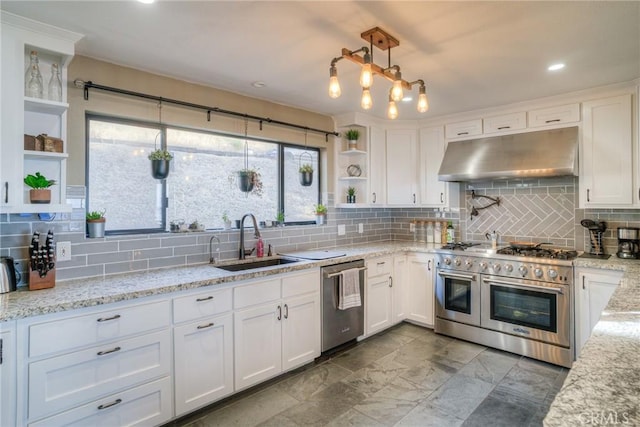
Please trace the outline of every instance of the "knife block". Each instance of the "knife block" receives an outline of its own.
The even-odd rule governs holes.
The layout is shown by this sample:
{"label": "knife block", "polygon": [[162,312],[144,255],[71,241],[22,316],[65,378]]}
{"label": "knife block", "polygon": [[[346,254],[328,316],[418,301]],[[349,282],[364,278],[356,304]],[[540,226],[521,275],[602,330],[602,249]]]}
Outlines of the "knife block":
{"label": "knife block", "polygon": [[56,269],[54,268],[47,272],[46,276],[40,277],[39,271],[30,269],[29,276],[29,290],[38,290],[42,289],[53,288],[55,284]]}

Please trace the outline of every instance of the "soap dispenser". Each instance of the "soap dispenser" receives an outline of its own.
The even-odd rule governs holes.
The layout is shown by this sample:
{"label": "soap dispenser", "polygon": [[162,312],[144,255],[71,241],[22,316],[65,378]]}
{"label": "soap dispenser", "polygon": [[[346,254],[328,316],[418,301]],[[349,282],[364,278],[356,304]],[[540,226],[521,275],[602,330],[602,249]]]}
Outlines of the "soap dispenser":
{"label": "soap dispenser", "polygon": [[257,242],[256,249],[256,254],[258,258],[264,257],[264,243],[261,237],[259,237]]}

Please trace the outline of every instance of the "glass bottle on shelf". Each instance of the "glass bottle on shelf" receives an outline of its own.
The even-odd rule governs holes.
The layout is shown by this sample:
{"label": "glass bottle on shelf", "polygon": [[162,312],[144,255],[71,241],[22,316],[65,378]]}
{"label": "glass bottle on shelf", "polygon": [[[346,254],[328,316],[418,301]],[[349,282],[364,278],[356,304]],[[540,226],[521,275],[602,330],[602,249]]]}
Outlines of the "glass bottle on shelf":
{"label": "glass bottle on shelf", "polygon": [[48,85],[48,96],[50,100],[60,102],[62,101],[62,84],[58,64],[53,63],[51,67],[51,78]]}
{"label": "glass bottle on shelf", "polygon": [[435,223],[434,234],[434,243],[438,243],[436,244],[442,243],[442,232],[441,223],[440,221],[436,221]]}
{"label": "glass bottle on shelf", "polygon": [[[37,98],[43,98],[43,79],[39,67],[39,61],[37,55],[37,51],[33,50],[30,53],[30,63],[25,74],[25,95],[30,97]],[[35,81],[31,80],[35,77]]]}
{"label": "glass bottle on shelf", "polygon": [[418,221],[416,222],[417,236],[417,241],[420,243],[425,243],[426,241],[426,234],[425,225],[424,221]]}
{"label": "glass bottle on shelf", "polygon": [[427,223],[426,230],[426,237],[427,243],[434,243],[434,228],[432,220]]}

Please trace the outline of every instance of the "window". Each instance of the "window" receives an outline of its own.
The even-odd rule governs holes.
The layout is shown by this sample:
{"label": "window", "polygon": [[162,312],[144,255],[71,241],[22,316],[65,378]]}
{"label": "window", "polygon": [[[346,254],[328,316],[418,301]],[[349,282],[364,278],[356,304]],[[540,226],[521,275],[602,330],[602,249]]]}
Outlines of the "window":
{"label": "window", "polygon": [[[253,213],[259,221],[275,220],[278,212],[284,212],[286,223],[310,223],[314,221],[313,205],[319,202],[319,176],[318,169],[320,154],[318,149],[252,139],[247,139],[248,167],[258,171],[262,185],[245,194],[239,188],[238,171],[245,168],[245,139],[218,133],[91,115],[87,115],[87,166],[88,210],[107,209],[107,233],[136,233],[168,230],[168,222],[182,222],[189,224],[197,220],[207,228],[223,228],[223,213],[233,220],[238,220],[247,212]],[[169,176],[166,180],[156,180],[151,177],[148,153],[160,145],[166,139],[169,151],[174,155]],[[314,170],[312,186],[301,186],[298,169],[303,164],[311,164]]]}

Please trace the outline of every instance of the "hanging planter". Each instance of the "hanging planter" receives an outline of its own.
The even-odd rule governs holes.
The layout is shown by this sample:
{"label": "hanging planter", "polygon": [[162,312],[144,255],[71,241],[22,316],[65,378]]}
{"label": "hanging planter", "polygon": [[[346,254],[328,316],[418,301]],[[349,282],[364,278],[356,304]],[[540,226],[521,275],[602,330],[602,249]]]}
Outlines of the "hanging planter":
{"label": "hanging planter", "polygon": [[256,171],[248,169],[238,171],[238,183],[239,189],[243,192],[248,193],[252,191],[254,187],[256,179]]}
{"label": "hanging planter", "polygon": [[[311,186],[313,182],[313,174],[314,170],[312,164],[313,158],[309,153],[305,151],[300,155],[299,162],[299,178],[301,186]],[[309,163],[302,163],[302,159],[305,154],[309,157]]]}
{"label": "hanging planter", "polygon": [[173,158],[172,154],[165,150],[157,149],[150,153],[148,157],[151,162],[151,173],[153,178],[158,179],[165,179],[168,177],[170,169],[170,162]]}

